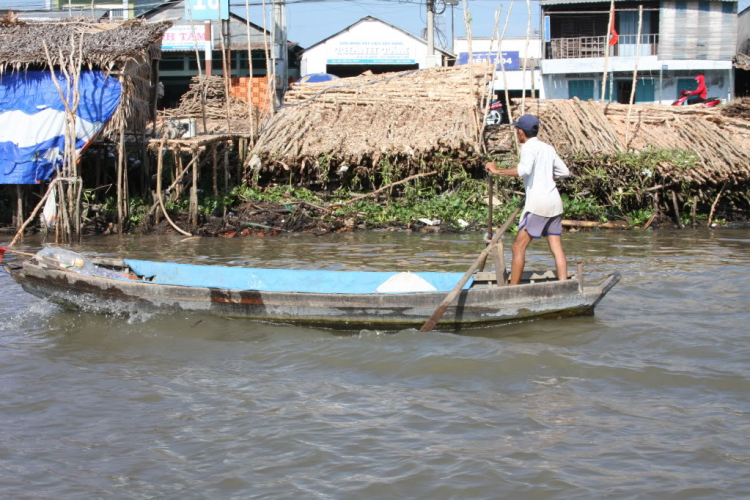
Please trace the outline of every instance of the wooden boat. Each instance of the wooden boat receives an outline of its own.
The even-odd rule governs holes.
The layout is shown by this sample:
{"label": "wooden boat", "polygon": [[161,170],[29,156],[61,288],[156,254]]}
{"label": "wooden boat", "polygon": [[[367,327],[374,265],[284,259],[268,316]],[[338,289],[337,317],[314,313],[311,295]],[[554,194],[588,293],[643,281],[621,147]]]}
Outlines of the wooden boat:
{"label": "wooden boat", "polygon": [[[435,291],[399,293],[379,293],[373,285],[399,273],[332,271],[305,271],[208,266],[146,261],[87,258],[88,272],[75,266],[67,266],[53,259],[38,257],[23,261],[5,262],[2,267],[28,292],[68,308],[117,313],[140,311],[189,311],[279,323],[303,324],[345,329],[366,328],[392,330],[421,326],[461,278],[462,273],[414,273],[435,286]],[[590,314],[605,295],[620,279],[620,274],[615,272],[596,285],[584,284],[582,268],[579,264],[578,271],[569,273],[571,280],[559,281],[553,272],[525,272],[520,286],[498,286],[494,272],[475,273],[446,312],[437,327],[442,330],[456,330],[535,318],[569,316]]]}

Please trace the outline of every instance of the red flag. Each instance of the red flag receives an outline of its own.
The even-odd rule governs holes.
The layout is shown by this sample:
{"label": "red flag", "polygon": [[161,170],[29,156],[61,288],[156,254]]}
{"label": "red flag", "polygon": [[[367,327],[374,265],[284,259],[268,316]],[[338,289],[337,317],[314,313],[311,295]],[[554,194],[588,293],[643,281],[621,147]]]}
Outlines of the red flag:
{"label": "red flag", "polygon": [[615,19],[613,15],[612,17],[612,22],[610,28],[609,41],[607,45],[612,46],[618,43],[619,39],[619,35],[615,29]]}

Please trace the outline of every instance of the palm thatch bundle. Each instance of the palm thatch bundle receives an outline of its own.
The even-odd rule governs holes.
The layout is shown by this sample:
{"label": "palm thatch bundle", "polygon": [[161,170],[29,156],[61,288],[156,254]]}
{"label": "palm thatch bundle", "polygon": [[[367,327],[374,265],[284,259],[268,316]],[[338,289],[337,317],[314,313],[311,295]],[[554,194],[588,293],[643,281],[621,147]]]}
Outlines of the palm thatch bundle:
{"label": "palm thatch bundle", "polygon": [[153,87],[152,82],[152,61],[160,58],[162,34],[171,26],[171,22],[150,23],[138,20],[119,23],[99,22],[88,19],[69,18],[64,20],[39,22],[23,22],[13,19],[5,19],[0,22],[0,75],[5,72],[49,68],[49,62],[56,68],[69,66],[72,61],[80,61],[82,68],[98,69],[121,79],[123,86],[122,104],[105,130],[105,134],[114,135],[124,123],[131,130],[141,130],[150,118]]}
{"label": "palm thatch bundle", "polygon": [[542,125],[539,138],[554,145],[562,155],[570,157],[591,157],[601,154],[615,154],[631,150],[639,151],[649,147],[665,150],[680,150],[694,153],[699,159],[694,167],[666,162],[659,163],[659,176],[670,182],[710,183],[737,182],[750,179],[750,121],[723,115],[721,108],[689,107],[673,107],[654,104],[634,105],[628,116],[628,105],[574,100],[538,100],[527,106],[527,112],[539,115]]}
{"label": "palm thatch bundle", "polygon": [[[177,108],[161,110],[158,117],[166,119],[179,118],[195,118],[199,132],[212,134],[225,133],[250,133],[250,123],[248,104],[240,99],[230,96],[227,109],[227,98],[224,79],[219,76],[199,76],[193,77],[189,89],[181,98]],[[268,115],[259,108],[253,105],[254,123],[259,123]],[[204,106],[207,130],[203,130],[202,118]],[[203,86],[204,98],[201,97],[201,84]]]}
{"label": "palm thatch bundle", "polygon": [[437,155],[466,156],[480,152],[479,139],[481,124],[479,104],[483,88],[488,78],[488,67],[481,66],[440,67],[406,72],[374,75],[369,72],[357,77],[317,83],[295,83],[287,93],[284,105],[262,131],[250,157],[257,158],[289,168],[303,168],[308,161],[316,165],[322,158],[328,163],[347,163],[365,167],[377,165],[380,160],[386,158],[402,166],[412,163],[428,163]]}

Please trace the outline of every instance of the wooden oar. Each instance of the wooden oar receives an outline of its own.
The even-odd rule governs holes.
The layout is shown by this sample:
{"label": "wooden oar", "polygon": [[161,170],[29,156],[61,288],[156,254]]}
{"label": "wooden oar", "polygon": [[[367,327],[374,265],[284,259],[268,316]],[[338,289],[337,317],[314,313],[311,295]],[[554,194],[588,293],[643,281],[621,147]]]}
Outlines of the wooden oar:
{"label": "wooden oar", "polygon": [[522,208],[524,199],[518,207],[517,207],[505,223],[497,231],[491,241],[487,246],[480,254],[453,290],[447,296],[421,328],[419,332],[427,332],[432,331],[450,305],[456,298],[459,294],[461,290],[470,277],[486,259],[488,254],[492,248],[500,239],[511,225]]}

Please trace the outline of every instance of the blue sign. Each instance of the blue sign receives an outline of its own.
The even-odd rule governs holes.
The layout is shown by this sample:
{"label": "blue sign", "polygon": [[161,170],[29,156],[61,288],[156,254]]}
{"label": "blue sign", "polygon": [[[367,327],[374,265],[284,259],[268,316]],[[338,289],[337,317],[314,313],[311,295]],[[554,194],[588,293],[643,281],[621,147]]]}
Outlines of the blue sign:
{"label": "blue sign", "polygon": [[[498,70],[502,69],[501,64],[505,67],[506,70],[516,70],[520,68],[519,57],[519,51],[502,51],[502,61],[497,61],[497,51],[490,52],[486,51],[472,52],[472,63],[481,63],[489,61],[496,64]],[[469,56],[468,52],[460,52],[457,65],[467,65]]]}
{"label": "blue sign", "polygon": [[229,18],[229,4],[228,0],[189,0],[185,2],[185,19],[200,20],[216,20],[220,19],[225,20]]}

